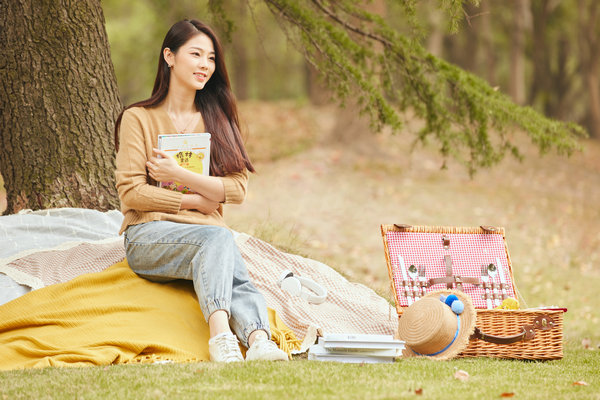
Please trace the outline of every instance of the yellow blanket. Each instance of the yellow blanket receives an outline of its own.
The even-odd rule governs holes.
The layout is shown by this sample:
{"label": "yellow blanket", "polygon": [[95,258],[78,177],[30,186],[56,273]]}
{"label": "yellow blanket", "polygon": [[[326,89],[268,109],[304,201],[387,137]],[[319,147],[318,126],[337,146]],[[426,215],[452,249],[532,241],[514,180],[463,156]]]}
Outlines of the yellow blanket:
{"label": "yellow blanket", "polygon": [[[0,307],[0,370],[54,366],[76,366],[150,362],[165,360],[180,362],[209,360],[208,346],[209,332],[190,282],[181,281],[165,284],[153,283],[139,277],[131,271],[125,260],[101,272],[83,275],[65,283],[49,286],[29,293]],[[272,330],[272,335],[281,348],[289,352],[293,347],[299,347],[294,335],[277,316],[273,310],[269,309],[269,317]]]}

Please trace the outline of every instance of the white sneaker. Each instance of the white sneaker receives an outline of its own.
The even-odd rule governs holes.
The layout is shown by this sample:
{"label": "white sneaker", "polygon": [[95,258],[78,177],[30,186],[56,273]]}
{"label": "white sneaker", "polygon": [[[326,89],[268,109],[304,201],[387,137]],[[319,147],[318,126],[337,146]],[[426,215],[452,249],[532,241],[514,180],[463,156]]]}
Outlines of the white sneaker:
{"label": "white sneaker", "polygon": [[209,352],[211,361],[228,363],[231,362],[236,362],[245,361],[240,350],[237,337],[230,332],[226,332],[215,336],[209,340]]}
{"label": "white sneaker", "polygon": [[285,361],[289,360],[288,354],[278,348],[276,344],[272,341],[262,336],[255,339],[252,345],[246,353],[246,361],[258,360],[277,361]]}

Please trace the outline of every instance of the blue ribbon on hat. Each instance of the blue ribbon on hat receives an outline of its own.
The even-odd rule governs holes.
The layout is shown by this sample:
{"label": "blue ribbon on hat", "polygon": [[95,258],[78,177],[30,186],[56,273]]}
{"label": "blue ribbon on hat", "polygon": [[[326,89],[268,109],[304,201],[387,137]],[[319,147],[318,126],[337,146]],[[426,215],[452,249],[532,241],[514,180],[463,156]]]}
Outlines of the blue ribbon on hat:
{"label": "blue ribbon on hat", "polygon": [[459,334],[460,328],[460,318],[458,314],[457,315],[457,329],[454,337],[450,343],[445,347],[441,350],[437,352],[429,354],[422,354],[417,352],[413,350],[414,353],[418,355],[430,356],[434,356],[444,352],[445,351],[454,343]]}
{"label": "blue ribbon on hat", "polygon": [[454,337],[450,343],[445,347],[441,350],[437,352],[429,354],[422,354],[417,352],[413,350],[416,355],[433,356],[443,353],[445,351],[454,343],[458,336],[460,331],[460,315],[464,309],[464,305],[462,301],[458,299],[456,295],[451,294],[447,297],[443,295],[440,296],[440,301],[441,301],[450,307],[457,317],[457,329],[455,333]]}

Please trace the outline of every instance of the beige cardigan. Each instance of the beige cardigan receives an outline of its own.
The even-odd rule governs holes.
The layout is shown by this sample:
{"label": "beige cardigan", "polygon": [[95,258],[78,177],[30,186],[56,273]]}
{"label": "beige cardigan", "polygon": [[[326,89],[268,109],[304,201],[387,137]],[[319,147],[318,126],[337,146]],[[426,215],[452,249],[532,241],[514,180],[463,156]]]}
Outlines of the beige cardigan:
{"label": "beige cardigan", "polygon": [[[120,232],[121,234],[128,226],[156,220],[161,220],[185,223],[226,226],[223,216],[223,204],[219,205],[218,209],[211,214],[207,215],[195,210],[180,210],[182,194],[171,190],[157,187],[155,182],[148,176],[145,164],[152,155],[152,149],[157,147],[158,134],[175,134],[176,130],[167,113],[164,104],[152,108],[134,107],[126,110],[123,114],[119,133],[120,143],[116,161],[116,185],[121,203],[121,209],[124,219]],[[238,204],[244,201],[246,193],[249,174],[247,170],[237,173],[233,173],[221,178],[225,191],[225,204]],[[202,119],[195,128],[193,132],[204,132],[204,124]]]}

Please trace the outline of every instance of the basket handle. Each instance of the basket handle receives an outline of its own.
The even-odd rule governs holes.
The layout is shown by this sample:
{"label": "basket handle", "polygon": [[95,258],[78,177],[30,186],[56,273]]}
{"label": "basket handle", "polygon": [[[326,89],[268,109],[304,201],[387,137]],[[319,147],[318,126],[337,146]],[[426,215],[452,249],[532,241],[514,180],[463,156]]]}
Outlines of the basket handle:
{"label": "basket handle", "polygon": [[536,329],[544,331],[552,329],[555,325],[553,320],[549,315],[543,314],[536,317],[533,322],[533,325],[524,325],[521,327],[522,331],[516,335],[503,337],[487,334],[482,331],[476,326],[474,332],[470,337],[470,340],[477,340],[477,339],[496,344],[510,344],[522,341],[533,340],[536,334]]}
{"label": "basket handle", "polygon": [[500,230],[499,228],[492,226],[486,225],[482,225],[479,227],[487,233],[492,233],[499,232]]}
{"label": "basket handle", "polygon": [[483,332],[477,327],[475,327],[474,333],[470,336],[470,340],[474,340],[479,339],[490,343],[501,344],[510,344],[522,341],[527,341],[533,339],[535,336],[535,330],[533,326],[529,325],[523,325],[522,328],[522,332],[516,335],[503,337],[487,334]]}

